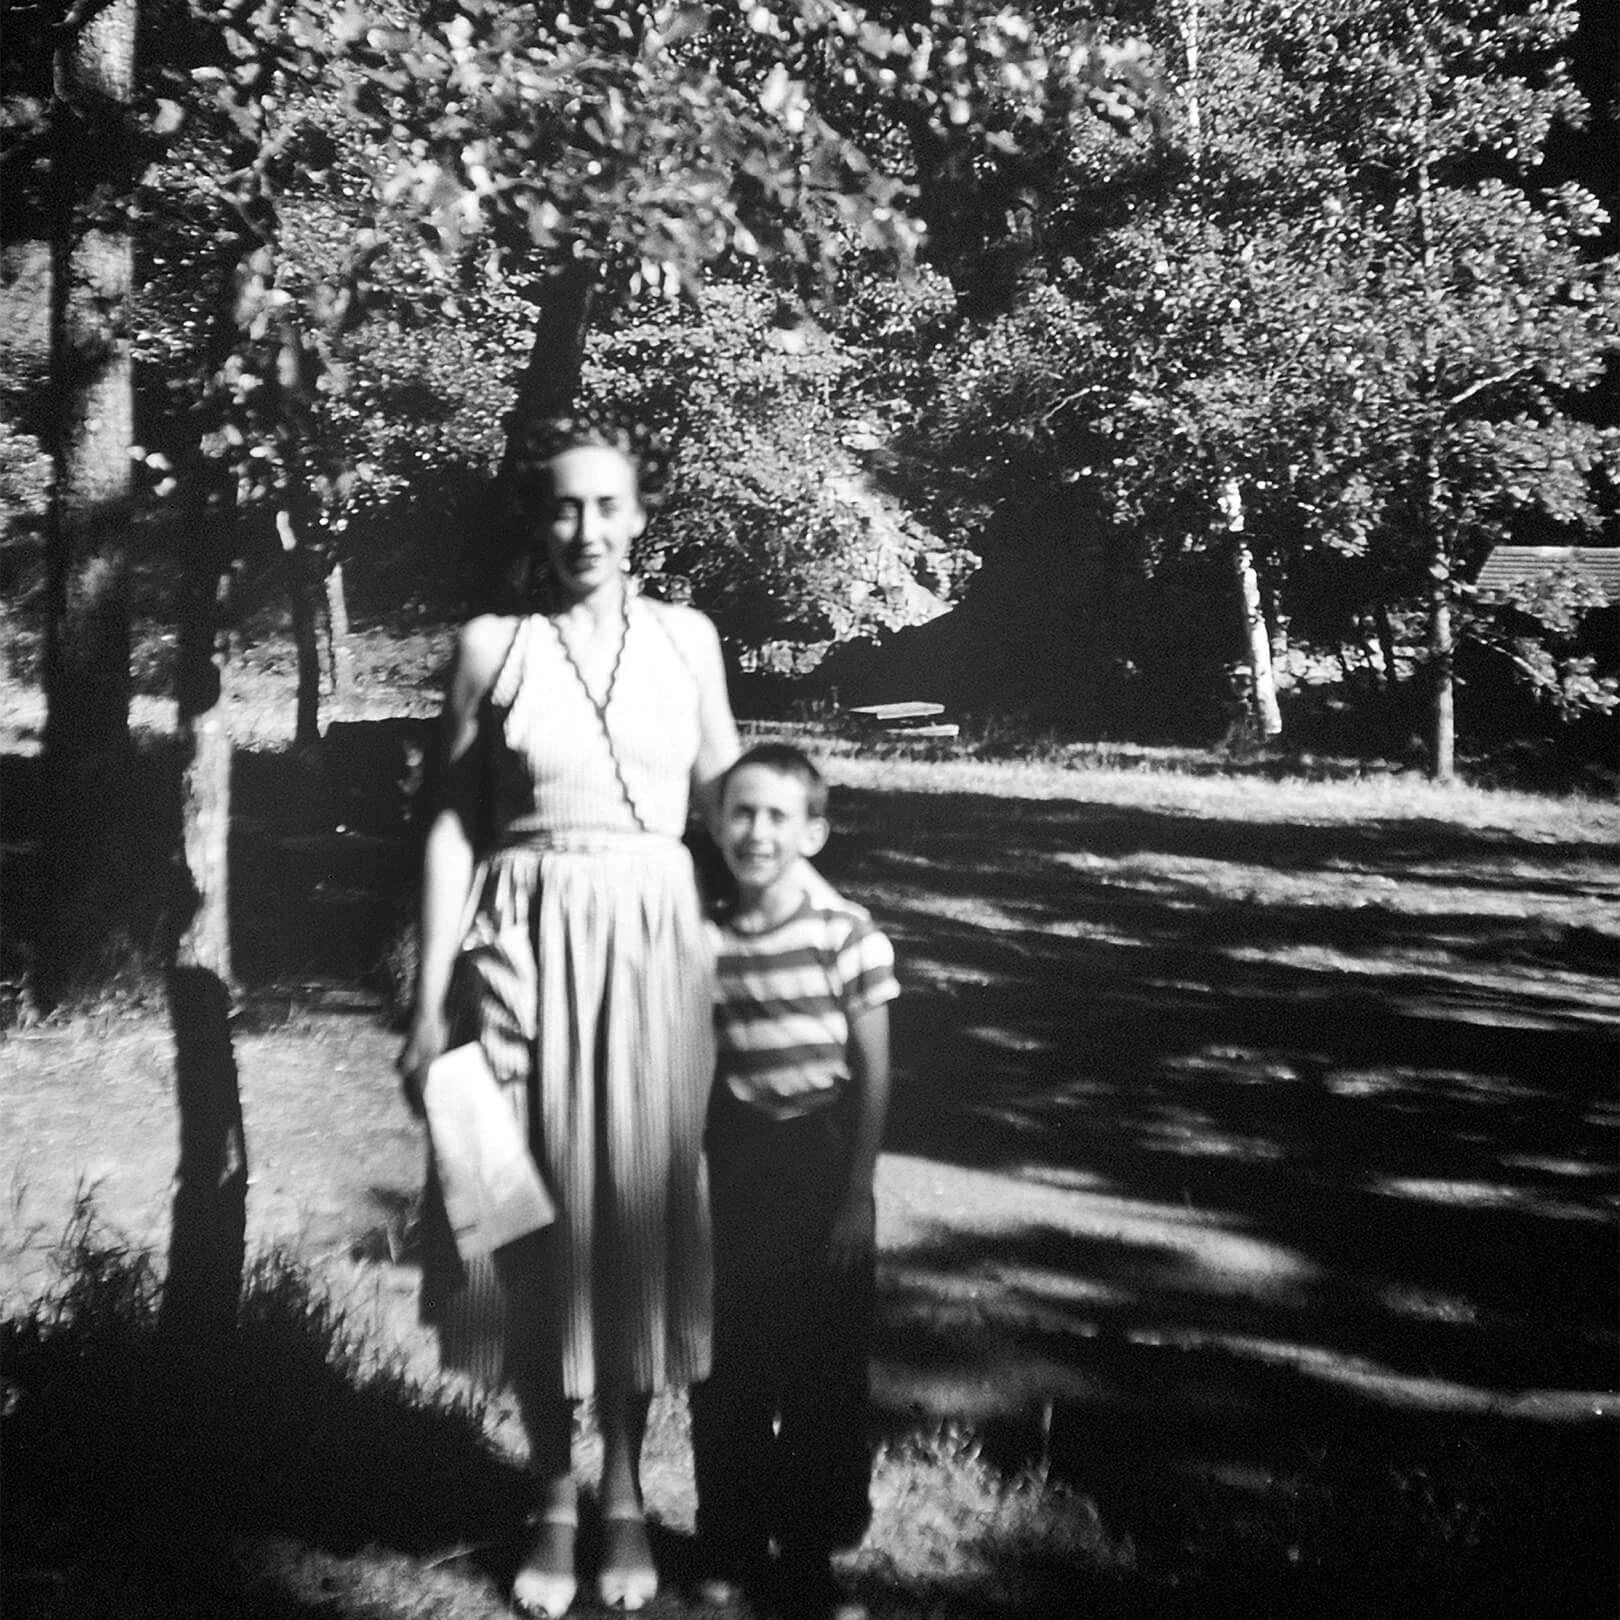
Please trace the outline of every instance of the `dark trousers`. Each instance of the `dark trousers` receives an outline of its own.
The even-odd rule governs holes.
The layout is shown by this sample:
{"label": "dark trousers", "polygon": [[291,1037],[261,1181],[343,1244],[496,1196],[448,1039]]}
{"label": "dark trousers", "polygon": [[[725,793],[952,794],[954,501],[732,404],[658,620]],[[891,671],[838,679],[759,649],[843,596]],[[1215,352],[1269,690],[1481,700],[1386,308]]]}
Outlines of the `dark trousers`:
{"label": "dark trousers", "polygon": [[849,1110],[841,1104],[791,1121],[773,1122],[731,1098],[721,1085],[711,1115],[708,1149],[715,1250],[714,1351],[712,1375],[692,1392],[698,1536],[710,1574],[740,1577],[756,1571],[772,1538],[786,1556],[823,1553],[858,1542],[870,1521],[869,1366],[875,1284],[871,1263],[850,1274],[834,1274],[824,1263],[825,1240],[847,1176],[850,1145]]}

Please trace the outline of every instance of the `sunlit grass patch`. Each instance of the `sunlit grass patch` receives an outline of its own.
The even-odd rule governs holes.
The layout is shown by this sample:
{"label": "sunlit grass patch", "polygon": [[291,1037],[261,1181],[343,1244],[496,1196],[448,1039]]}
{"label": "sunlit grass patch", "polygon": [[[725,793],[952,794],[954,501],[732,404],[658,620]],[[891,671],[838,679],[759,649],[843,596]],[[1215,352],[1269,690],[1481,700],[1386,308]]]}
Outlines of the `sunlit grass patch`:
{"label": "sunlit grass patch", "polygon": [[872,1527],[864,1549],[846,1561],[855,1584],[878,1608],[884,1592],[913,1598],[923,1613],[948,1612],[952,1598],[1001,1612],[1026,1616],[1070,1614],[1082,1587],[1106,1587],[1131,1574],[1137,1560],[1130,1538],[1111,1535],[1091,1499],[1053,1479],[1041,1464],[1009,1473],[987,1462],[974,1431],[951,1423],[881,1446],[874,1467]]}
{"label": "sunlit grass patch", "polygon": [[842,753],[826,762],[831,783],[876,792],[982,795],[1007,799],[1064,800],[1156,810],[1162,813],[1274,824],[1331,825],[1375,820],[1433,822],[1470,830],[1506,832],[1533,844],[1611,840],[1620,832],[1620,808],[1609,800],[1453,784],[1439,785],[1414,775],[1325,779],[1305,769],[1263,775],[1234,771],[1224,774],[1192,769],[1177,756],[1145,750],[1128,767],[1078,751],[1051,759],[907,758]]}

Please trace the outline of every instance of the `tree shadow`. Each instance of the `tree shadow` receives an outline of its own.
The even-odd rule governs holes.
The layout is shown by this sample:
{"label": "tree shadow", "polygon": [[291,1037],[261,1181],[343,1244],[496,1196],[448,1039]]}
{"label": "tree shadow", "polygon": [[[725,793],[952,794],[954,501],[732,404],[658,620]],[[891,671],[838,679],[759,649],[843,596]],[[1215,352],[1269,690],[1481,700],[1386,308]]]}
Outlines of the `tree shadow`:
{"label": "tree shadow", "polygon": [[[1031,1446],[1036,1419],[1067,1434],[1062,1467],[1124,1501],[1152,1474],[1162,1496],[1211,1471],[1263,1473],[1353,1433],[1395,1446],[1430,1425],[1519,1420],[1556,1448],[1594,1404],[1613,1417],[1620,1293],[1616,1180],[1616,852],[1423,821],[1292,827],[1080,803],[843,790],[827,874],[869,904],[896,942],[905,992],[895,1010],[896,1089],[887,1145],[908,1210],[886,1255],[881,1381],[895,1424],[942,1403],[969,1404]],[[931,1214],[927,1166],[954,1166],[962,1208]]]}
{"label": "tree shadow", "polygon": [[[419,1558],[455,1557],[495,1584],[510,1576],[502,1562],[530,1501],[523,1471],[492,1447],[477,1405],[416,1383],[354,1339],[340,1314],[298,1266],[272,1254],[251,1267],[235,1322],[207,1342],[205,1359],[163,1319],[156,1271],[141,1253],[102,1237],[84,1219],[59,1294],[0,1324],[7,1371],[3,1466],[7,1513],[4,1573],[7,1613],[342,1613],[284,1587],[290,1552],[256,1572],[243,1567],[242,1549],[282,1541],[342,1558],[382,1545]],[[151,1600],[151,1608],[127,1607],[137,1593]]]}
{"label": "tree shadow", "polygon": [[[1095,1496],[1106,1522],[1170,1548],[1207,1504],[1209,1481],[1248,1501],[1337,1458],[1376,1471],[1468,1447],[1500,1476],[1582,1491],[1589,1505],[1531,1553],[1545,1563],[1582,1536],[1602,1569],[1614,1537],[1592,1514],[1613,1499],[1614,1422],[1578,1420],[1585,1394],[1612,1415],[1620,1286],[1616,1233],[1616,852],[1596,843],[1558,845],[1431,821],[1296,827],[1073,802],[842,790],[825,867],[896,939],[905,992],[895,1009],[896,1088],[885,1171],[905,1216],[884,1254],[878,1377],[881,1422],[897,1434],[934,1415],[975,1420],[1008,1467],[1040,1462]],[[238,913],[273,920],[261,967],[272,978],[306,955],[328,969],[366,960],[403,880],[405,833],[392,808],[413,740],[380,737],[388,758],[351,774],[371,797],[342,804],[342,882],[329,844],[295,840],[335,832],[332,783],[317,793],[286,757],[239,758]],[[301,1438],[323,1424],[343,1443],[309,1451],[311,1473],[259,1444],[253,1524],[342,1550],[370,1539],[414,1550],[485,1539],[515,1514],[515,1472],[421,1419],[376,1416],[358,1429],[299,1404],[264,1414],[260,1433]],[[359,1252],[379,1261],[408,1222],[407,1194],[383,1189]],[[326,897],[358,916],[352,938],[318,924]],[[951,1170],[946,1208],[926,1199],[932,1166]],[[172,1545],[196,1553],[192,1517],[176,1515]],[[198,1462],[191,1510],[206,1521],[208,1472]],[[690,1551],[677,1536],[659,1546],[676,1569]]]}

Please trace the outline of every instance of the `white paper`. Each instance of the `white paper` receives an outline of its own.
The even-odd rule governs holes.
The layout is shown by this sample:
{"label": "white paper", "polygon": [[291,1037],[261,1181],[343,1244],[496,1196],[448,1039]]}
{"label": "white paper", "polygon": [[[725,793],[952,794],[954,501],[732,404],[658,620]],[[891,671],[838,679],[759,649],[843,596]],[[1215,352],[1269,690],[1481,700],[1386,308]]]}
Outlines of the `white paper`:
{"label": "white paper", "polygon": [[542,1228],[554,1218],[555,1209],[514,1115],[479,1045],[470,1043],[445,1053],[430,1065],[422,1091],[435,1169],[458,1251],[464,1260],[486,1253]]}

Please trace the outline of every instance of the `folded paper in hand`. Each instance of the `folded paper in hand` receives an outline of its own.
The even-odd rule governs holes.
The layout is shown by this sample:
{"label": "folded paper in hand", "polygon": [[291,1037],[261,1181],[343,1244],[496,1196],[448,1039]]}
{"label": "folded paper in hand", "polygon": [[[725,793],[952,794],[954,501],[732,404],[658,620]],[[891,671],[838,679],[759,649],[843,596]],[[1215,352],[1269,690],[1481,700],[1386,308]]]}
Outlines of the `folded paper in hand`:
{"label": "folded paper in hand", "polygon": [[555,1208],[530,1153],[517,1120],[479,1045],[470,1043],[445,1053],[429,1066],[423,1088],[423,1101],[436,1174],[459,1255],[465,1260],[484,1254],[546,1226],[555,1216]]}

